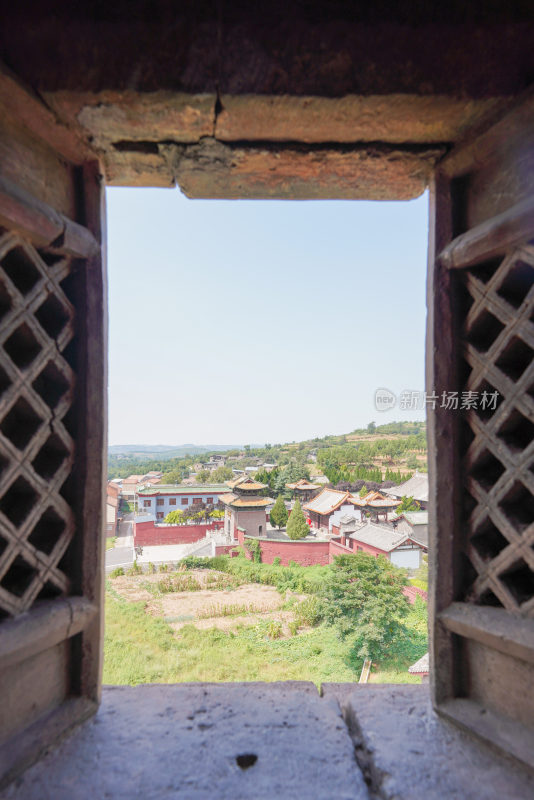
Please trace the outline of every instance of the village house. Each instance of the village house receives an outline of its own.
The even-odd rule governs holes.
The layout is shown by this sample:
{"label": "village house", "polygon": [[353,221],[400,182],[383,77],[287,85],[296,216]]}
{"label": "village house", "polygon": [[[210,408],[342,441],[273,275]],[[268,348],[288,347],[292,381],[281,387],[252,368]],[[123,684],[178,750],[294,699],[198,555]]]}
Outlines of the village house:
{"label": "village house", "polygon": [[356,530],[350,533],[345,529],[343,533],[344,541],[350,540],[351,544],[346,544],[355,552],[362,551],[375,556],[381,555],[388,559],[394,566],[410,569],[417,569],[421,563],[421,556],[424,551],[422,547],[405,533],[400,533],[392,528],[392,526],[373,522],[369,519],[364,523],[356,524]]}
{"label": "village house", "polygon": [[106,507],[106,537],[112,537],[116,535],[118,520],[118,509],[120,500],[121,488],[116,482],[111,481],[107,484]]}
{"label": "village house", "polygon": [[395,529],[401,532],[406,533],[414,540],[426,548],[428,547],[428,511],[416,511],[414,512],[404,512],[400,515],[391,519],[391,523]]}
{"label": "village house", "polygon": [[143,479],[144,475],[130,475],[130,476],[122,480],[122,495],[125,500],[130,501],[134,501],[138,486],[140,485]]}
{"label": "village house", "polygon": [[188,485],[159,485],[153,487],[140,488],[137,493],[138,505],[138,510],[155,516],[156,521],[164,519],[170,511],[181,510],[192,505],[217,505],[221,496],[229,490],[224,484],[204,485],[196,485],[192,487]]}

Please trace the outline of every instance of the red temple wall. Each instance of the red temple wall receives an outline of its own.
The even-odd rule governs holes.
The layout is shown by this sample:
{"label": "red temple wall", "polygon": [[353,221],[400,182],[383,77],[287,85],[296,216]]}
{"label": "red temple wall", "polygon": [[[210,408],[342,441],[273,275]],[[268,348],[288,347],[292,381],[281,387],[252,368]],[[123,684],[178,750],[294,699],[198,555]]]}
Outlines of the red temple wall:
{"label": "red temple wall", "polygon": [[135,523],[134,546],[166,545],[191,543],[203,539],[208,532],[222,529],[224,524],[223,520],[215,520],[210,522],[193,525],[156,525],[153,521],[141,522]]}

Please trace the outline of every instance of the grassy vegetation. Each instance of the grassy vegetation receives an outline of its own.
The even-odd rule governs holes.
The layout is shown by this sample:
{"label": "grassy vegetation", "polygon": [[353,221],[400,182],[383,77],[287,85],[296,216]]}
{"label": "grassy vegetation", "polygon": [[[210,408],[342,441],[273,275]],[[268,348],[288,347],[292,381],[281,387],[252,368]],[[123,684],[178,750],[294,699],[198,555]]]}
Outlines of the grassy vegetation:
{"label": "grassy vegetation", "polygon": [[[288,680],[309,680],[318,684],[329,681],[358,681],[363,662],[350,638],[341,639],[335,626],[324,624],[319,593],[331,567],[284,567],[253,563],[242,558],[234,559],[203,559],[203,566],[227,570],[226,574],[208,573],[204,588],[234,588],[240,584],[252,582],[276,586],[283,596],[287,589],[310,595],[303,600],[295,597],[288,598],[281,608],[292,610],[294,618],[286,628],[291,634],[284,638],[282,625],[276,618],[229,630],[199,629],[189,623],[175,632],[164,619],[146,614],[144,603],[126,601],[107,582],[104,682],[111,684],[135,684],[149,682]],[[422,656],[427,649],[426,604],[418,597],[404,621],[407,632],[373,668],[371,682],[418,683],[420,677],[408,675],[407,667]],[[202,586],[192,574],[179,572],[169,574],[156,583],[140,582],[139,586],[157,595],[172,591],[196,591]],[[200,619],[251,614],[263,610],[252,604],[213,603],[196,615]],[[198,559],[188,559],[190,567],[199,568]]]}
{"label": "grassy vegetation", "polygon": [[116,537],[109,537],[108,539],[107,537],[105,541],[106,545],[106,550],[109,550],[114,548],[116,541]]}
{"label": "grassy vegetation", "polygon": [[[176,634],[164,620],[146,615],[143,603],[129,603],[108,590],[106,601],[106,624],[104,658],[104,683],[133,685],[150,682],[168,683],[194,681],[246,681],[309,680],[319,686],[324,682],[353,682],[359,679],[362,663],[352,655],[349,644],[340,640],[334,628],[322,625],[286,639],[279,638],[281,631],[275,620],[226,632],[215,629],[199,630],[192,625],[186,625]],[[371,674],[370,682],[391,683],[420,683],[420,677],[409,675],[406,668],[426,651],[426,633],[417,630],[421,620],[416,612],[410,612],[407,624],[415,630],[410,652],[383,661]]]}
{"label": "grassy vegetation", "polygon": [[144,612],[144,603],[129,603],[108,591],[106,602],[106,624],[104,658],[104,684],[134,684],[149,682],[167,683],[193,681],[245,681],[310,680],[319,685],[327,681],[353,681],[358,679],[361,663],[351,664],[348,649],[338,638],[333,629],[322,627],[285,639],[278,638],[281,631],[272,621],[227,632],[215,629],[199,630],[192,625],[185,626],[176,634],[164,620],[149,616]]}
{"label": "grassy vegetation", "polygon": [[330,572],[330,566],[315,566],[305,567],[297,565],[285,567],[254,562],[244,558],[229,558],[225,556],[219,556],[212,558],[187,557],[181,562],[187,569],[210,569],[222,571],[234,576],[242,583],[256,583],[274,586],[282,593],[288,590],[301,593],[313,594],[319,591]]}

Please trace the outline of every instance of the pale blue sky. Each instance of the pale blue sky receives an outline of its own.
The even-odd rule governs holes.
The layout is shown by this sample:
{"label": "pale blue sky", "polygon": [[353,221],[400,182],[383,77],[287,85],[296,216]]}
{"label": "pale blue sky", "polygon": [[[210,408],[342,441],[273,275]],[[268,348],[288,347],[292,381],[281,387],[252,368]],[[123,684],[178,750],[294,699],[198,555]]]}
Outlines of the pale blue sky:
{"label": "pale blue sky", "polygon": [[425,298],[428,196],[407,203],[339,201],[189,201],[178,190],[113,188],[107,190],[108,214],[110,344],[109,374],[110,444],[213,444],[276,443],[351,431],[375,419],[377,424],[394,420],[422,418],[421,412],[375,412],[374,389],[385,386],[395,392],[424,389]]}

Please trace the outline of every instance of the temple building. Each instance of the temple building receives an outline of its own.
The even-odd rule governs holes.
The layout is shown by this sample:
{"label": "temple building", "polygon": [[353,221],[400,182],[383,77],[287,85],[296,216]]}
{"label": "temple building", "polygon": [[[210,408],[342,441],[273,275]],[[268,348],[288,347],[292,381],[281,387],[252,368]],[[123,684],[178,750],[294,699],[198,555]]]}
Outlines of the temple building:
{"label": "temple building", "polygon": [[247,476],[241,476],[227,483],[228,487],[233,491],[220,495],[219,499],[225,506],[225,513],[224,530],[229,541],[238,540],[238,527],[249,536],[261,536],[265,534],[267,525],[266,507],[273,503],[273,498],[263,496],[259,493],[267,488],[266,484],[259,483]]}
{"label": "temple building", "polygon": [[312,499],[320,488],[320,485],[312,483],[303,478],[294,483],[288,483],[284,485],[293,492],[293,499],[298,499],[302,505]]}
{"label": "temple building", "polygon": [[345,511],[353,511],[352,498],[351,493],[328,488],[324,488],[317,496],[303,506],[303,509],[310,519],[312,527],[331,529],[331,518],[337,510]]}
{"label": "temple building", "polygon": [[416,471],[413,476],[403,483],[397,486],[390,487],[384,491],[390,496],[400,499],[403,497],[411,497],[417,502],[422,510],[426,510],[428,505],[429,490],[428,473],[423,473]]}
{"label": "temple building", "polygon": [[356,509],[360,509],[362,520],[368,513],[374,521],[378,522],[381,516],[386,523],[388,520],[388,513],[393,511],[400,505],[401,501],[395,498],[389,498],[377,491],[371,491],[364,497],[354,496],[350,498]]}

